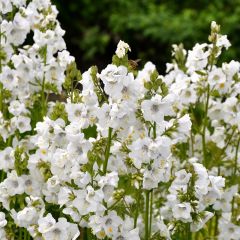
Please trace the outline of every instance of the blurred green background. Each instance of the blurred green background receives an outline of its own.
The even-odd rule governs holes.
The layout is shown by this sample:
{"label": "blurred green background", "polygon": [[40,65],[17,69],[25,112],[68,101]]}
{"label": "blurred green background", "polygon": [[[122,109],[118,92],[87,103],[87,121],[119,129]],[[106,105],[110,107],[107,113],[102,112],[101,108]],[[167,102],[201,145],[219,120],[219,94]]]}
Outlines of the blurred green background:
{"label": "blurred green background", "polygon": [[190,48],[197,42],[206,42],[208,37],[211,21],[214,20],[222,26],[222,33],[227,35],[232,44],[231,48],[223,54],[223,61],[228,61],[232,59],[239,60],[240,52],[240,0],[144,0],[53,0],[59,11],[59,19],[63,28],[66,30],[65,40],[66,40],[68,49],[75,58],[80,69],[85,71],[92,65],[98,65],[101,69],[107,64],[111,62],[111,58],[120,39],[128,42],[132,50],[130,57],[132,59],[140,58],[142,65],[149,60],[155,63],[162,73],[165,69],[165,64],[171,60],[171,45],[176,44],[183,43],[186,48]]}

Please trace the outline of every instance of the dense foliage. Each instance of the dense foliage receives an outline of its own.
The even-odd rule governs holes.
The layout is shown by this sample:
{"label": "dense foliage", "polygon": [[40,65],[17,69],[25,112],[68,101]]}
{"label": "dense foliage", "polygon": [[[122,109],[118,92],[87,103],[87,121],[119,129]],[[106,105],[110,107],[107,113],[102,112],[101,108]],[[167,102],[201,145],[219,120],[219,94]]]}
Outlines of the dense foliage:
{"label": "dense foliage", "polygon": [[101,71],[94,65],[81,74],[74,59],[67,50],[63,37],[65,32],[61,27],[57,19],[58,9],[48,0],[0,0],[0,188],[0,240],[20,239],[53,240],[97,239],[114,240],[182,240],[225,239],[240,240],[240,197],[239,192],[240,170],[240,63],[234,60],[222,63],[219,60],[223,51],[231,45],[226,35],[221,34],[219,25],[212,21],[207,43],[197,44],[190,50],[185,50],[182,45],[173,45],[172,54],[172,62],[166,64],[167,70],[161,76],[153,63],[147,62],[142,69],[138,69],[137,64],[127,57],[132,48],[125,42],[120,40],[111,62]]}
{"label": "dense foliage", "polygon": [[238,59],[240,55],[240,51],[238,47],[240,43],[239,37],[240,25],[239,15],[240,13],[240,0],[212,0],[214,1],[202,0],[196,1],[190,0],[186,1],[172,0],[163,1],[155,0],[100,0],[84,0],[76,1],[54,0],[60,11],[60,21],[64,28],[68,28],[65,38],[67,42],[69,51],[77,58],[81,69],[85,69],[93,64],[97,64],[102,68],[108,63],[118,41],[121,39],[127,42],[132,46],[133,52],[130,56],[133,59],[138,58],[142,59],[142,63],[150,60],[157,64],[159,70],[165,70],[165,63],[171,60],[169,52],[171,51],[171,45],[183,42],[186,48],[190,48],[197,42],[205,42],[205,37],[208,33],[208,26],[212,20],[219,22],[223,27],[223,32],[228,35],[233,46],[222,58],[223,60]]}

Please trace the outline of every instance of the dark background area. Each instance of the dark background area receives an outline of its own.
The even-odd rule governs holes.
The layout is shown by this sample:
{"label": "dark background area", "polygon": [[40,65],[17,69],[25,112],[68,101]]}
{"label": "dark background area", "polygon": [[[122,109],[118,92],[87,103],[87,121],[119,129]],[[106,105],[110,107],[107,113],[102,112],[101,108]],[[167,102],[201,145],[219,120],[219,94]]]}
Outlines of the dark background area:
{"label": "dark background area", "polygon": [[147,61],[151,61],[156,64],[160,72],[164,72],[166,63],[171,61],[171,44],[178,44],[182,42],[187,50],[197,43],[207,42],[211,21],[214,20],[221,25],[222,33],[227,34],[229,39],[232,44],[231,48],[223,54],[222,61],[239,60],[240,52],[240,0],[187,0],[183,1],[179,0],[53,0],[53,3],[57,5],[59,12],[58,18],[63,28],[66,32],[65,38],[68,50],[74,56],[81,71],[85,71],[92,65],[97,65],[101,69],[111,62],[111,58],[115,51],[117,43],[121,39],[128,43],[133,51],[129,54],[131,59],[142,59],[140,65],[142,65]]}

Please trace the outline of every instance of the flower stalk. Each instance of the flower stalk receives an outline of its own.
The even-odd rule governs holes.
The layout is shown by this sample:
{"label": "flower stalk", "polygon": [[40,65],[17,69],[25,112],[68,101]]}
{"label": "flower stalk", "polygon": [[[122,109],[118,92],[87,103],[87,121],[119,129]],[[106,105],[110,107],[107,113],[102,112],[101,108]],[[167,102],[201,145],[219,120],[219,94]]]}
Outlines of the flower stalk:
{"label": "flower stalk", "polygon": [[108,130],[108,134],[107,145],[105,151],[105,157],[103,167],[103,174],[106,175],[108,163],[109,158],[110,154],[111,143],[112,139],[112,130],[113,130],[110,126]]}
{"label": "flower stalk", "polygon": [[146,198],[145,214],[144,222],[145,224],[145,236],[144,240],[148,240],[149,238],[149,208],[150,192],[148,189],[145,194]]}
{"label": "flower stalk", "polygon": [[210,87],[208,83],[206,97],[208,99],[206,99],[204,115],[203,123],[202,140],[203,159],[203,163],[206,167],[207,163],[207,157],[206,140],[206,130],[208,122],[208,115],[209,103],[210,91]]}

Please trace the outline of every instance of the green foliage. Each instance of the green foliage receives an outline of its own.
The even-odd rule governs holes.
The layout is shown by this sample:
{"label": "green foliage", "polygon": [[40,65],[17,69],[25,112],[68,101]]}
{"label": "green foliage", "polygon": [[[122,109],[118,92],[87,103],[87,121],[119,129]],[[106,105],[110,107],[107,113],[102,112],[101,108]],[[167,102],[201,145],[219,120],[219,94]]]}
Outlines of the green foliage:
{"label": "green foliage", "polygon": [[170,60],[171,45],[183,42],[186,48],[192,47],[195,42],[205,42],[211,20],[214,20],[223,26],[222,32],[228,35],[233,46],[225,55],[224,60],[235,58],[240,54],[238,33],[240,6],[240,0],[224,0],[220,1],[216,0],[210,1],[204,0],[196,1],[190,0],[186,1],[170,0],[117,0],[113,1],[105,0],[100,1],[94,0],[66,1],[64,0],[53,0],[60,12],[60,19],[64,28],[68,30],[66,37],[67,43],[70,50],[80,61],[80,66],[85,68],[90,66],[93,62],[100,66],[104,66],[109,60],[114,52],[117,42],[121,39],[129,43],[133,51],[140,55],[131,57],[143,58],[143,62],[150,60],[157,64],[163,71],[166,62]]}
{"label": "green foliage", "polygon": [[122,58],[118,58],[118,57],[117,55],[113,55],[112,59],[112,63],[117,66],[122,66],[120,65],[128,67],[129,65],[128,60],[128,56],[127,54]]}
{"label": "green foliage", "polygon": [[29,109],[31,113],[31,123],[32,129],[34,129],[37,123],[38,122],[42,120],[43,119],[40,113],[42,112],[42,108],[41,101],[39,93],[38,95],[31,96],[30,100],[33,102],[33,107]]}
{"label": "green foliage", "polygon": [[74,90],[74,84],[75,84],[80,81],[81,81],[82,78],[81,73],[77,68],[76,64],[75,62],[71,62],[67,67],[65,80],[63,84],[64,87],[66,91],[70,92],[70,91]]}
{"label": "green foliage", "polygon": [[56,102],[56,103],[53,108],[52,112],[50,114],[50,118],[55,121],[56,120],[59,118],[62,118],[65,122],[66,124],[68,121],[67,113],[65,109],[65,105],[64,104],[60,102]]}
{"label": "green foliage", "polygon": [[29,170],[27,168],[28,161],[29,157],[28,156],[25,152],[25,149],[22,147],[17,147],[14,153],[15,161],[14,160],[14,165],[17,175],[20,176],[24,174],[28,174]]}
{"label": "green foliage", "polygon": [[90,74],[92,78],[94,85],[94,91],[96,92],[98,99],[99,103],[101,104],[105,101],[103,100],[107,100],[107,96],[105,94],[102,89],[101,84],[97,76],[98,70],[97,66],[92,66],[91,69],[91,74]]}
{"label": "green foliage", "polygon": [[82,132],[83,132],[86,139],[88,139],[92,137],[92,138],[96,138],[97,136],[97,129],[96,125],[92,125],[94,126],[90,126],[87,128],[82,130]]}
{"label": "green foliage", "polygon": [[159,91],[160,91],[160,93],[163,97],[167,95],[168,93],[168,89],[166,85],[161,78],[156,70],[154,70],[150,77],[150,81],[144,83],[144,87],[149,91],[146,94],[146,99],[150,99],[153,96]]}
{"label": "green foliage", "polygon": [[52,177],[52,174],[50,168],[50,166],[51,168],[50,163],[42,161],[40,162],[39,162],[37,166],[39,169],[45,181],[47,182],[48,179]]}

